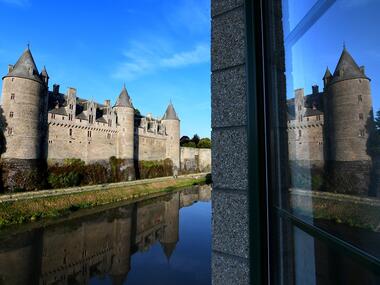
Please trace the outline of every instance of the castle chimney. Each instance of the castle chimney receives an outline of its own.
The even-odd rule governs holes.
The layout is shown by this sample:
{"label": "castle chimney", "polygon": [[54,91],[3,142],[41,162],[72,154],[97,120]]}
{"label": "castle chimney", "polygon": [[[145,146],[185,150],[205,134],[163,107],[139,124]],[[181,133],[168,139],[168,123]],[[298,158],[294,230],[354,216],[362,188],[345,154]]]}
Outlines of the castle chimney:
{"label": "castle chimney", "polygon": [[59,94],[59,90],[60,86],[61,85],[55,84],[53,86],[53,93],[54,95],[58,95]]}
{"label": "castle chimney", "polygon": [[76,96],[76,91],[77,93],[76,88],[69,87],[67,93],[68,96]]}
{"label": "castle chimney", "polygon": [[104,101],[104,105],[107,107],[109,107],[111,104],[109,99],[108,99]]}
{"label": "castle chimney", "polygon": [[8,73],[9,73],[13,71],[13,68],[14,66],[10,64],[8,66]]}
{"label": "castle chimney", "polygon": [[318,94],[319,92],[319,86],[317,85],[313,85],[312,88],[312,93],[314,94]]}

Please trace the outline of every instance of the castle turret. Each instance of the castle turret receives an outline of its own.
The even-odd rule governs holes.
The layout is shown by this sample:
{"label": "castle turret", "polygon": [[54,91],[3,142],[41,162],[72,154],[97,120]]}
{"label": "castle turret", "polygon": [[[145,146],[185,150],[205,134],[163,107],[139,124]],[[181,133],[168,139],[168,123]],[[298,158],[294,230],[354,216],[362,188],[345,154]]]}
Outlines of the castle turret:
{"label": "castle turret", "polygon": [[2,108],[4,113],[6,129],[4,130],[6,142],[6,149],[1,158],[5,159],[36,160],[44,158],[43,146],[45,145],[43,141],[46,137],[43,132],[47,127],[42,125],[46,122],[47,102],[48,75],[46,69],[39,73],[29,48],[27,48],[14,66],[10,66],[7,75],[3,77],[2,98]]}
{"label": "castle turret", "polygon": [[[368,176],[367,170],[370,166],[371,160],[367,152],[367,142],[369,134],[369,126],[373,120],[371,95],[370,86],[370,80],[366,75],[363,68],[359,67],[354,60],[345,47],[344,48],[335,70],[332,76],[325,76],[325,101],[327,106],[325,114],[327,123],[325,136],[328,140],[329,151],[327,154],[327,160],[332,161],[332,170],[336,179],[345,180],[342,178],[347,176],[364,177]],[[353,191],[365,194],[368,189],[367,181],[358,178],[358,181],[351,183]],[[350,192],[349,188],[342,191]]]}
{"label": "castle turret", "polygon": [[164,219],[165,225],[163,234],[161,238],[160,237],[160,242],[168,262],[174,251],[179,240],[179,219],[180,197],[180,193],[175,193],[169,201],[165,201],[165,210]]}
{"label": "castle turret", "polygon": [[117,145],[117,157],[123,159],[128,160],[132,166],[134,155],[134,108],[131,101],[130,97],[124,84],[124,86],[120,94],[114,107],[116,114],[116,120],[118,132]]}
{"label": "castle turret", "polygon": [[162,119],[162,121],[165,126],[167,136],[166,151],[166,157],[171,159],[173,163],[173,167],[178,170],[180,166],[180,121],[171,102],[167,108],[165,113]]}

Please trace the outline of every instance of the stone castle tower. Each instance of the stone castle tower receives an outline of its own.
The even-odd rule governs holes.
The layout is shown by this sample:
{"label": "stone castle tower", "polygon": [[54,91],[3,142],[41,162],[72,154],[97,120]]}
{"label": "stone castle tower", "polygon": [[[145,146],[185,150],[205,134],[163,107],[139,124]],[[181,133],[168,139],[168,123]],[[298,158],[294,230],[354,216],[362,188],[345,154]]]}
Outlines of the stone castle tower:
{"label": "stone castle tower", "polygon": [[102,104],[79,97],[75,88],[69,88],[65,94],[61,93],[57,84],[53,84],[53,90],[49,91],[49,76],[45,68],[39,73],[31,52],[28,47],[14,66],[9,66],[8,74],[3,77],[2,100],[3,122],[3,129],[5,140],[5,151],[1,156],[2,162],[17,163],[16,167],[8,167],[13,171],[20,169],[19,165],[31,165],[35,162],[50,163],[59,163],[68,158],[78,158],[88,163],[101,162],[108,162],[109,158],[114,156],[125,161],[123,166],[131,170],[129,179],[133,179],[135,162],[143,160],[147,161],[171,159],[175,170],[180,168],[180,120],[171,102],[162,118],[154,118],[150,115],[144,116],[136,113],[125,85],[122,89],[113,107],[109,99]]}
{"label": "stone castle tower", "polygon": [[2,102],[2,109],[4,114],[6,127],[4,134],[6,141],[6,152],[2,154],[2,158],[9,160],[25,160],[33,162],[33,161],[47,158],[43,146],[45,145],[46,133],[47,102],[48,100],[48,83],[49,77],[45,68],[39,73],[29,48],[27,48],[14,66],[10,65],[8,69],[8,74],[3,77]]}
{"label": "stone castle tower", "polygon": [[116,113],[117,119],[116,125],[118,129],[117,136],[117,157],[123,159],[133,162],[134,154],[134,109],[131,100],[127,91],[125,85],[124,85],[115,105],[114,109]]}
{"label": "stone castle tower", "polygon": [[288,100],[288,123],[289,145],[289,157],[291,161],[296,161],[298,165],[317,168],[324,168],[325,181],[332,191],[367,195],[369,189],[372,160],[368,153],[368,139],[372,131],[373,117],[372,100],[370,86],[370,79],[366,76],[364,67],[359,67],[346,48],[345,46],[333,74],[327,69],[323,78],[324,86],[323,92],[319,92],[318,86],[314,85],[312,94],[305,96],[303,89],[297,89],[294,99]]}
{"label": "stone castle tower", "polygon": [[167,146],[166,151],[166,157],[170,158],[173,162],[173,166],[179,169],[180,165],[180,147],[178,143],[180,139],[180,121],[174,108],[171,101],[167,108],[162,120],[165,127],[168,138]]}

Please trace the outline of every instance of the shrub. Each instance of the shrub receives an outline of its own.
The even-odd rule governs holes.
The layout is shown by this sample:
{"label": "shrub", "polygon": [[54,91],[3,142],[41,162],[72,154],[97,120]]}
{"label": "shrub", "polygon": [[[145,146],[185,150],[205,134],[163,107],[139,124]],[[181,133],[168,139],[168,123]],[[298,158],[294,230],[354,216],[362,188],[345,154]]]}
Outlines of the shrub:
{"label": "shrub", "polygon": [[166,159],[162,161],[140,161],[138,165],[140,177],[138,178],[144,179],[160,177],[171,176],[173,175],[173,164],[171,160],[172,159]]}
{"label": "shrub", "polygon": [[196,148],[196,146],[195,142],[189,141],[191,142],[185,143],[184,142],[183,147],[189,147]]}
{"label": "shrub", "polygon": [[207,138],[202,138],[197,145],[197,148],[211,148],[211,139]]}

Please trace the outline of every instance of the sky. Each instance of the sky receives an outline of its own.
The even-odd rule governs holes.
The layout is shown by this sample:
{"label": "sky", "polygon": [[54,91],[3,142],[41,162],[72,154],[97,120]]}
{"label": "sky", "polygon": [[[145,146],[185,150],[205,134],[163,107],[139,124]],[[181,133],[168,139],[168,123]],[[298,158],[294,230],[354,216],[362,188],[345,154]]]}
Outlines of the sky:
{"label": "sky", "polygon": [[[379,35],[380,19],[378,12],[380,9],[380,1],[376,0],[337,0],[325,14],[291,47],[287,47],[286,56],[291,59],[287,67],[288,71],[287,78],[288,97],[294,97],[294,89],[299,88],[305,88],[305,93],[310,95],[312,84],[318,84],[323,90],[323,83],[322,79],[327,67],[333,72],[337,64],[345,43],[347,49],[353,57],[359,66],[365,65],[366,74],[371,80],[371,85],[373,105],[375,111],[380,110],[380,39]],[[295,27],[298,22],[317,1],[315,0],[287,0],[289,9],[289,25],[291,29]]]}
{"label": "sky", "polygon": [[5,76],[8,64],[14,64],[25,49],[28,43],[40,71],[45,64],[50,78],[50,89],[54,83],[60,84],[61,92],[66,92],[67,87],[75,87],[79,97],[102,103],[108,98],[114,103],[125,83],[134,105],[143,114],[151,113],[155,117],[161,117],[171,100],[181,120],[181,135],[191,136],[196,133],[203,137],[209,137],[211,132],[210,73],[210,0],[117,0],[81,1],[67,0],[63,1],[41,0],[0,0],[0,75]]}

